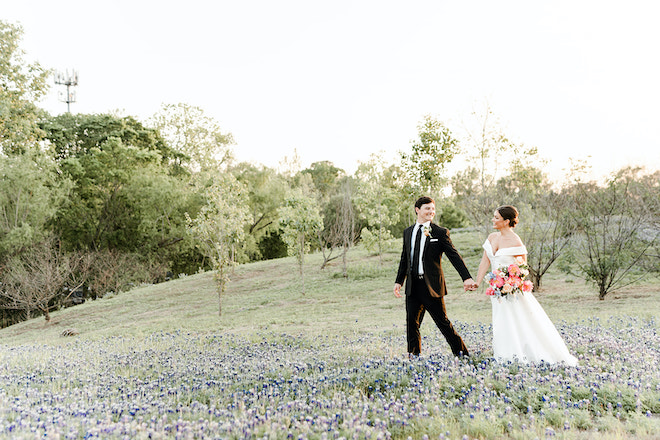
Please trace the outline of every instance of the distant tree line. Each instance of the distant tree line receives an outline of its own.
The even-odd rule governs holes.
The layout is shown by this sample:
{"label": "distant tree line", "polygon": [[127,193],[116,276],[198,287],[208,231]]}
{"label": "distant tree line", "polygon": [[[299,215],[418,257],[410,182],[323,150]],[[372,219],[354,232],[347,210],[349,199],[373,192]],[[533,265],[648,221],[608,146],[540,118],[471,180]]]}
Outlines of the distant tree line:
{"label": "distant tree line", "polygon": [[[658,194],[660,173],[628,168],[620,170],[603,185],[581,180],[582,165],[572,167],[571,178],[558,186],[549,180],[535,150],[510,142],[490,120],[490,109],[475,118],[481,127],[461,142],[443,123],[427,115],[418,127],[418,136],[401,153],[400,162],[388,165],[378,153],[359,165],[352,176],[328,161],[317,162],[302,170],[297,157],[284,158],[278,169],[233,160],[233,137],[201,109],[185,104],[165,105],[147,122],[118,114],[72,114],[50,115],[36,105],[47,91],[49,71],[36,63],[28,64],[20,47],[22,28],[0,21],[0,323],[2,327],[42,314],[48,321],[52,310],[121,291],[143,283],[156,283],[184,274],[213,270],[216,274],[221,314],[221,298],[232,264],[296,255],[304,294],[304,255],[311,250],[323,253],[323,267],[338,258],[347,277],[347,251],[358,242],[380,257],[414,219],[411,205],[421,193],[436,197],[439,223],[450,228],[474,227],[488,231],[492,212],[500,204],[518,205],[524,219],[520,231],[530,250],[530,264],[537,289],[550,266],[559,260],[564,270],[577,272],[597,285],[600,297],[645,273],[658,273]],[[450,176],[447,168],[457,156],[468,159],[471,165]]]}

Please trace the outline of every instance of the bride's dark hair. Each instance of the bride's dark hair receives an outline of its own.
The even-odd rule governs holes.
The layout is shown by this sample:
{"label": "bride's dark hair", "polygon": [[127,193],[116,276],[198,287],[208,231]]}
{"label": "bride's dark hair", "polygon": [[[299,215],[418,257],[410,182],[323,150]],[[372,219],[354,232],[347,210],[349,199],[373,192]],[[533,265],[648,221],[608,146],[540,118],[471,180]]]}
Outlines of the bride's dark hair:
{"label": "bride's dark hair", "polygon": [[518,222],[518,210],[513,206],[509,205],[505,205],[498,208],[497,209],[503,220],[509,220],[509,226],[513,228]]}

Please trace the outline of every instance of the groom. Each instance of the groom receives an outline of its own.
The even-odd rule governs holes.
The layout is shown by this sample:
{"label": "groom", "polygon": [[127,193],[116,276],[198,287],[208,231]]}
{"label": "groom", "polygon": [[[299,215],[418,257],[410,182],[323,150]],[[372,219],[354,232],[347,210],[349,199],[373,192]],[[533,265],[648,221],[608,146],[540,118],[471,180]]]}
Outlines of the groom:
{"label": "groom", "polygon": [[476,286],[460,255],[451,242],[448,230],[432,223],[435,213],[435,203],[431,197],[421,197],[414,203],[417,220],[415,224],[405,229],[403,235],[403,248],[393,293],[397,298],[402,296],[400,291],[405,279],[407,341],[409,355],[419,355],[421,351],[420,327],[425,311],[429,313],[449,344],[455,356],[469,355],[467,348],[447,317],[444,299],[446,287],[441,261],[444,252],[463,280],[465,290],[473,290]]}

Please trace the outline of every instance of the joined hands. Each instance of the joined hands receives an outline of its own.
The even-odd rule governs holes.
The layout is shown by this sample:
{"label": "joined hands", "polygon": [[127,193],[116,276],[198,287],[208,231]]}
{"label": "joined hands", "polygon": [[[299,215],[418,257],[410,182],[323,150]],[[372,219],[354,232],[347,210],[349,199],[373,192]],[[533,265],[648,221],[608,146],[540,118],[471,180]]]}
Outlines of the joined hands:
{"label": "joined hands", "polygon": [[477,283],[471,278],[464,280],[464,291],[473,291],[477,289],[478,287],[478,283]]}

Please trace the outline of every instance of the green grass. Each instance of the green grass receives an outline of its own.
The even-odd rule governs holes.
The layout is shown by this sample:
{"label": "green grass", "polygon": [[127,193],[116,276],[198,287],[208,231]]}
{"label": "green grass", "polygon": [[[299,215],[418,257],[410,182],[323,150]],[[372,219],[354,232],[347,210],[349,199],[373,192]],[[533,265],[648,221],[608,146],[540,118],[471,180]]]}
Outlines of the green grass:
{"label": "green grass", "polygon": [[[145,407],[137,416],[161,423],[175,423],[165,415],[156,413],[151,398],[162,402],[162,408],[185,408],[193,422],[209,416],[211,422],[226,420],[206,407],[231,407],[245,424],[263,404],[276,409],[279,404],[297,402],[295,393],[338,406],[343,415],[360,407],[375,419],[393,401],[402,402],[402,416],[412,409],[423,415],[403,423],[382,419],[394,439],[421,438],[428,433],[454,438],[457,433],[474,438],[540,438],[550,434],[559,438],[656,438],[660,405],[660,385],[651,365],[657,365],[652,346],[658,324],[658,279],[649,279],[599,300],[595,287],[553,269],[544,279],[544,290],[535,294],[553,321],[569,323],[571,348],[593,364],[585,365],[571,378],[542,366],[499,366],[488,359],[492,353],[490,335],[491,305],[483,290],[464,294],[459,276],[447,261],[444,266],[449,292],[446,301],[449,316],[474,352],[469,365],[456,359],[429,318],[422,325],[423,349],[433,354],[411,362],[406,359],[404,298],[395,298],[392,290],[400,252],[400,242],[395,240],[381,260],[358,246],[349,253],[348,278],[336,260],[321,272],[321,255],[306,256],[304,296],[296,260],[292,257],[237,266],[222,300],[222,315],[212,273],[203,273],[156,285],[144,286],[82,305],[53,312],[50,324],[41,317],[0,330],[0,367],[4,368],[4,389],[0,386],[0,422],[18,424],[17,416],[40,408],[41,400],[53,398],[48,414],[98,401],[123,404],[103,426],[116,426],[131,408],[134,397]],[[481,257],[481,239],[477,233],[456,230],[451,237],[474,275]],[[259,427],[273,438],[287,435],[275,422]],[[641,343],[642,355],[629,358],[622,347]],[[284,409],[277,420],[303,420],[310,414],[290,415]],[[67,424],[74,427],[86,418],[68,414]],[[582,403],[579,408],[562,409],[564,399]],[[343,423],[338,431],[348,436],[356,432]],[[126,401],[120,394],[128,388],[135,394]],[[281,390],[273,399],[263,396],[271,389]],[[76,337],[61,336],[66,329],[76,329]],[[100,415],[97,409],[90,409],[92,420]],[[255,407],[241,403],[249,396]],[[608,382],[617,374],[617,386]],[[170,415],[179,422],[180,414]]]}
{"label": "green grass", "polygon": [[[116,336],[145,337],[155,332],[221,332],[256,338],[265,333],[283,333],[295,335],[330,335],[383,334],[402,335],[405,331],[404,299],[394,298],[392,290],[400,253],[400,241],[394,241],[381,260],[359,247],[352,249],[349,255],[348,278],[343,278],[341,264],[335,259],[324,271],[318,270],[322,261],[320,254],[307,255],[305,261],[305,295],[303,295],[297,261],[292,257],[237,266],[222,298],[222,312],[220,316],[217,290],[211,273],[202,273],[155,285],[142,286],[123,293],[52,313],[50,324],[41,317],[0,330],[2,344],[59,344],[68,340],[60,334],[66,329],[76,329],[80,338],[92,340]],[[622,314],[648,318],[659,315],[658,296],[660,290],[657,278],[643,281],[621,291],[610,293],[603,302],[599,300],[595,288],[581,280],[553,270],[543,278],[544,289],[535,295],[553,321],[576,321],[587,318],[605,318]],[[445,260],[444,269],[449,291],[446,301],[449,318],[454,322],[489,323],[491,318],[490,301],[481,291],[464,293],[461,280],[449,262]],[[474,276],[481,257],[481,239],[477,233],[466,231],[452,232],[452,238]],[[432,324],[427,323],[422,326],[422,336],[436,331]],[[404,354],[405,346],[392,348]]]}

